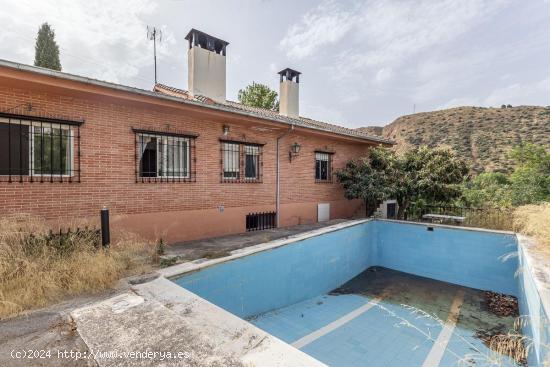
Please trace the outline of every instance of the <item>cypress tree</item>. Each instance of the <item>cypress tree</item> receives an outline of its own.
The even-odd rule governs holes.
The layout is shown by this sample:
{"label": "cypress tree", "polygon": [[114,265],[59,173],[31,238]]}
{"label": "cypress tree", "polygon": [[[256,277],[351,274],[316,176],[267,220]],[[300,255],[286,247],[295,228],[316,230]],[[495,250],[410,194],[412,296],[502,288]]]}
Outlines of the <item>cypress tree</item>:
{"label": "cypress tree", "polygon": [[37,66],[47,68],[54,70],[61,71],[61,66],[59,56],[59,48],[55,40],[55,33],[48,23],[43,23],[38,31],[35,48],[35,58],[34,65]]}

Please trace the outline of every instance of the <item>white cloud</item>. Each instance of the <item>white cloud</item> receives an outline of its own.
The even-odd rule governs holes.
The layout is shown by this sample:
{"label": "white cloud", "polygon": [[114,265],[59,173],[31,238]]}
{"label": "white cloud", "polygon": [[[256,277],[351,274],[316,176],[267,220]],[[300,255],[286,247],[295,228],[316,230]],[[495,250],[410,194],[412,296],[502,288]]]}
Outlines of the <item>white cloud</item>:
{"label": "white cloud", "polygon": [[493,90],[487,95],[483,97],[460,97],[454,98],[441,105],[436,109],[444,109],[462,106],[474,106],[497,107],[503,104],[522,105],[528,104],[531,105],[550,105],[550,77],[539,81],[522,83],[515,83],[499,88]]}
{"label": "white cloud", "polygon": [[322,121],[329,122],[336,124],[341,124],[345,119],[343,114],[338,108],[334,108],[330,106],[317,104],[312,104],[307,101],[302,101],[300,108],[300,115],[305,116]]}
{"label": "white cloud", "polygon": [[468,106],[479,106],[480,102],[480,101],[474,98],[468,97],[457,97],[459,98],[454,98],[439,106],[435,109],[438,110],[447,109],[455,107]]}
{"label": "white cloud", "polygon": [[506,1],[466,0],[458,1],[452,0],[444,0],[435,2],[430,0],[413,1],[385,0],[379,0],[365,5],[361,14],[356,19],[358,31],[364,47],[355,47],[352,53],[345,56],[349,61],[346,69],[351,73],[355,73],[359,70],[370,70],[371,68],[390,67],[396,68],[408,65],[408,61],[417,54],[428,53],[440,46],[444,46],[468,31],[481,22],[502,5]]}
{"label": "white cloud", "polygon": [[379,83],[381,83],[385,82],[389,80],[393,77],[393,71],[391,68],[387,67],[384,67],[379,70],[378,71],[375,76],[375,81]]}
{"label": "white cloud", "polygon": [[302,59],[311,55],[324,45],[334,43],[340,40],[354,25],[354,16],[351,10],[344,10],[343,6],[333,1],[325,1],[314,10],[307,13],[302,17],[300,22],[290,27],[285,36],[280,42],[280,48],[286,51],[288,57],[294,59]]}
{"label": "white cloud", "polygon": [[[130,3],[110,0],[78,1],[67,0],[51,1],[40,1],[20,0],[0,7],[0,20],[3,25],[3,39],[16,39],[18,47],[13,50],[13,43],[1,43],[0,48],[1,57],[30,64],[34,62],[34,42],[38,28],[44,22],[50,23],[55,31],[57,41],[60,47],[60,55],[63,71],[115,82],[128,82],[129,79],[138,77],[141,68],[153,64],[152,51],[152,42],[147,40],[145,18],[155,10],[156,3],[145,0],[135,0]],[[163,30],[163,42],[157,45],[157,59],[170,54],[174,40],[173,34],[160,24],[154,24]]]}
{"label": "white cloud", "polygon": [[529,104],[550,105],[550,78],[547,78],[540,81],[523,83],[515,83],[495,90],[488,96],[484,99],[483,104],[487,106],[499,106],[502,104],[510,104],[514,105]]}

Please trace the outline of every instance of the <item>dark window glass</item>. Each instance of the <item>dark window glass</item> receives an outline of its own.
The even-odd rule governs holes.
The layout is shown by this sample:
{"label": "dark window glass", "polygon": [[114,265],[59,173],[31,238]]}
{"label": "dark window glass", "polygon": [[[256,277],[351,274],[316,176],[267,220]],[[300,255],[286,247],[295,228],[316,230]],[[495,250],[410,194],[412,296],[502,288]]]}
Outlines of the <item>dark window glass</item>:
{"label": "dark window glass", "polygon": [[29,126],[15,123],[10,124],[0,123],[0,175],[29,175]]}
{"label": "dark window glass", "polygon": [[259,173],[258,165],[259,165],[259,146],[245,146],[245,177],[248,179],[258,179]]}
{"label": "dark window glass", "polygon": [[331,154],[325,153],[317,152],[315,156],[316,156],[315,169],[315,179],[319,181],[330,181],[331,177]]}
{"label": "dark window glass", "polygon": [[54,128],[33,126],[33,146],[34,156],[33,163],[34,173],[38,175],[42,174],[45,175],[51,174],[58,175],[65,175],[69,174],[70,168],[70,133],[68,129],[62,129]]}
{"label": "dark window glass", "polygon": [[140,143],[141,143],[142,151],[140,159],[140,177],[157,177],[157,139],[153,137],[149,137],[141,136]]}

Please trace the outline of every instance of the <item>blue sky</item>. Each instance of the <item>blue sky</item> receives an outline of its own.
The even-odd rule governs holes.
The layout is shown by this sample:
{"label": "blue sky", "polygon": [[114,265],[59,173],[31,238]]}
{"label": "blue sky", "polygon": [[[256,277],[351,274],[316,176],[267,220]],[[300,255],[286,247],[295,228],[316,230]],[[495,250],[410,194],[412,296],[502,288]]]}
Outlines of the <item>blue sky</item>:
{"label": "blue sky", "polygon": [[0,58],[29,64],[33,62],[35,33],[42,22],[47,21],[53,25],[61,51],[63,71],[148,89],[153,85],[152,43],[146,39],[146,25],[155,25],[163,30],[164,38],[158,50],[159,82],[186,89],[187,80],[186,34],[192,26],[228,41],[227,98],[235,99],[239,89],[254,81],[264,83],[278,90],[277,71],[289,66],[300,71],[301,115],[352,127],[386,124],[401,115],[462,105],[499,106],[503,104],[550,105],[550,0],[374,0],[354,1],[246,0],[240,1],[140,0],[128,1],[106,0],[83,1],[75,0],[42,1],[22,0],[12,1],[0,0],[0,22],[4,25],[0,40]]}

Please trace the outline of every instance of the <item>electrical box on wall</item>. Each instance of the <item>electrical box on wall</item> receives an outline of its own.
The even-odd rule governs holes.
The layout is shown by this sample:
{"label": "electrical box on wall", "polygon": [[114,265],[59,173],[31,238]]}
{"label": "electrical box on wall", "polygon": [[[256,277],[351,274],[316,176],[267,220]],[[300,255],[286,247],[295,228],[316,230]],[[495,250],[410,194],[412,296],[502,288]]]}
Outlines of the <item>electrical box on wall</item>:
{"label": "electrical box on wall", "polygon": [[330,220],[330,203],[319,203],[318,206],[318,222],[321,222]]}

